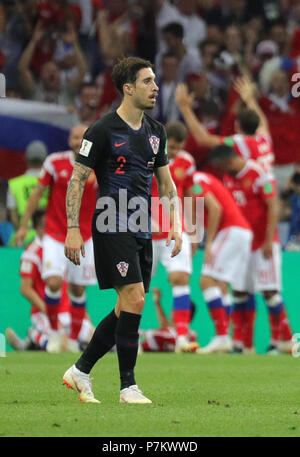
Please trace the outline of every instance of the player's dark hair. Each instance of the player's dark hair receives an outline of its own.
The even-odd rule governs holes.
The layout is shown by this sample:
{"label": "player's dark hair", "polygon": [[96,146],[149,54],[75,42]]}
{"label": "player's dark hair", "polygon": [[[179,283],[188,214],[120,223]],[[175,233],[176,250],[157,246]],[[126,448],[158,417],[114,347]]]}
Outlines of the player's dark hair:
{"label": "player's dark hair", "polygon": [[38,209],[33,213],[32,218],[33,228],[36,229],[38,228],[41,223],[42,218],[45,216],[45,210],[43,209]]}
{"label": "player's dark hair", "polygon": [[212,149],[210,153],[206,159],[210,162],[219,161],[217,162],[222,161],[226,162],[228,160],[237,156],[233,148],[232,147],[225,144],[221,144]]}
{"label": "player's dark hair", "polygon": [[149,61],[138,57],[128,57],[119,61],[113,68],[112,73],[112,77],[114,84],[116,88],[122,96],[124,95],[123,88],[124,84],[128,83],[135,84],[138,74],[139,70],[146,68],[150,68],[154,70],[153,64]]}
{"label": "player's dark hair", "polygon": [[259,125],[260,121],[259,115],[253,110],[249,109],[242,109],[238,112],[237,119],[243,132],[247,135],[254,135]]}
{"label": "player's dark hair", "polygon": [[184,31],[183,27],[180,23],[174,22],[167,24],[164,28],[163,26],[162,33],[165,34],[169,34],[174,36],[175,37],[183,39],[184,35]]}
{"label": "player's dark hair", "polygon": [[172,138],[173,139],[177,142],[181,142],[186,140],[188,133],[188,131],[186,127],[182,122],[178,121],[169,121],[166,125],[165,127],[168,139]]}

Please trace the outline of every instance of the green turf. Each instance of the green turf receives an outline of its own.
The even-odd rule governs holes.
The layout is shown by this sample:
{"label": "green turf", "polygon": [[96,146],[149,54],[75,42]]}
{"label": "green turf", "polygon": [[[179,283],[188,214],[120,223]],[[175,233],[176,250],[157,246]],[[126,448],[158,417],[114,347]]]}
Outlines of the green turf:
{"label": "green turf", "polygon": [[61,383],[62,374],[77,359],[71,354],[52,354],[32,352],[18,353],[13,352],[0,359],[0,436],[49,436],[70,437],[81,436],[112,437],[116,436],[131,437],[244,436],[300,436],[300,360],[289,356],[256,356],[228,355],[200,356],[193,354],[143,354],[139,357],[136,371],[138,384],[153,401],[153,405],[128,405],[119,403],[119,386],[116,354],[108,354],[93,370],[93,388],[96,398],[102,400],[101,404],[84,404],[78,401],[76,393],[63,387]]}

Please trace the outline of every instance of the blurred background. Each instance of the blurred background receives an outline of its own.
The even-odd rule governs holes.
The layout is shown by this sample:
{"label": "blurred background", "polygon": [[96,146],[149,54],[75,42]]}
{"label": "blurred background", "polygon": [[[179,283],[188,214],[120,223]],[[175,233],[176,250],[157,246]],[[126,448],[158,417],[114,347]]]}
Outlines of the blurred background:
{"label": "blurred background", "polygon": [[[185,82],[195,94],[194,111],[210,132],[225,135],[233,134],[236,115],[240,103],[238,94],[233,90],[233,82],[243,72],[248,72],[259,87],[259,103],[268,119],[274,145],[275,161],[275,174],[278,181],[281,205],[280,238],[283,250],[300,251],[300,109],[300,55],[300,0],[47,0],[0,0],[0,72],[5,75],[6,97],[0,99],[0,245],[13,248],[15,232],[19,226],[28,196],[18,195],[14,192],[14,179],[27,173],[36,177],[47,154],[68,149],[68,136],[71,127],[81,122],[90,124],[119,105],[120,100],[111,80],[111,69],[118,59],[132,54],[154,62],[160,93],[156,106],[151,115],[164,124],[171,120],[182,120],[174,96],[177,82]],[[192,154],[199,169],[205,170],[208,150],[199,146],[189,133],[184,149]],[[297,255],[293,255],[293,261],[284,272],[296,273],[299,262]],[[18,268],[19,254],[14,255],[13,265]],[[293,296],[289,289],[291,301]]]}

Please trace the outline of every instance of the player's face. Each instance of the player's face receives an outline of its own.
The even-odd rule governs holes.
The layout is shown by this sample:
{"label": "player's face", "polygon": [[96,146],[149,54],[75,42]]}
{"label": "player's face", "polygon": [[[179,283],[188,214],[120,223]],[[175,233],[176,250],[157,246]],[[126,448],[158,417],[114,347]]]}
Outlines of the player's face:
{"label": "player's face", "polygon": [[80,125],[79,126],[75,126],[71,131],[69,139],[69,145],[70,147],[73,151],[76,157],[79,152],[83,136],[87,128],[86,126]]}
{"label": "player's face", "polygon": [[168,154],[168,158],[171,159],[175,158],[180,151],[182,150],[184,143],[184,141],[180,142],[177,141],[173,138],[168,138],[167,149]]}
{"label": "player's face", "polygon": [[155,105],[158,94],[159,89],[155,82],[155,75],[151,68],[144,68],[139,71],[138,76],[136,80],[135,85],[132,85],[133,104],[138,108],[144,110],[148,109],[152,109]]}

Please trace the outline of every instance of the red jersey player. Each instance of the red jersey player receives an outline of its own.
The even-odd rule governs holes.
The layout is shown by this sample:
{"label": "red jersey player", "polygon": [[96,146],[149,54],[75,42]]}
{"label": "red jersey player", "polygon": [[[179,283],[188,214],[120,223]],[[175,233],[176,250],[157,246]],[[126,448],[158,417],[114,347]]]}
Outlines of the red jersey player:
{"label": "red jersey player", "polygon": [[45,301],[48,315],[52,328],[56,331],[58,323],[57,318],[59,304],[61,300],[61,290],[66,269],[68,273],[69,295],[71,302],[71,331],[67,349],[71,351],[79,351],[77,339],[85,314],[86,301],[85,286],[96,283],[94,268],[93,248],[91,234],[91,221],[96,202],[97,182],[93,172],[86,183],[83,195],[83,203],[80,214],[80,226],[85,245],[85,253],[80,266],[76,266],[64,256],[64,242],[67,231],[67,222],[65,204],[68,183],[73,171],[75,159],[79,151],[84,133],[87,127],[83,125],[79,125],[72,128],[69,138],[69,143],[71,150],[57,153],[50,154],[44,162],[38,184],[31,194],[21,226],[16,236],[16,240],[22,240],[26,232],[28,223],[46,187],[51,188],[46,213],[46,224],[43,245],[44,252],[43,257],[42,276],[46,283],[45,292]]}
{"label": "red jersey player", "polygon": [[213,148],[221,144],[226,144],[230,146],[235,150],[236,154],[247,159],[252,159],[258,161],[263,164],[266,169],[270,169],[274,162],[274,155],[271,137],[267,119],[257,102],[255,96],[255,85],[245,76],[236,80],[234,87],[247,107],[238,112],[235,128],[236,134],[229,137],[225,137],[209,133],[209,132],[199,121],[192,110],[193,96],[187,92],[187,87],[183,84],[179,84],[176,91],[176,97],[179,108],[190,131],[193,135],[196,141],[201,145],[208,148]]}
{"label": "red jersey player", "polygon": [[216,335],[206,347],[198,349],[196,353],[203,354],[218,352],[229,352],[232,348],[232,343],[228,333],[229,325],[231,299],[228,289],[228,284],[238,290],[244,284],[251,248],[252,232],[248,223],[229,192],[219,180],[210,174],[201,172],[195,172],[190,180],[190,190],[195,197],[203,197],[205,207],[204,224],[206,229],[205,252],[204,262],[201,273],[200,284],[210,315],[214,323]]}
{"label": "red jersey player", "polygon": [[[32,326],[28,331],[27,339],[23,340],[10,328],[6,328],[6,336],[9,344],[17,350],[27,350],[36,347],[50,352],[54,352],[59,349],[58,341],[51,328],[49,320],[46,313],[46,308],[44,300],[44,291],[45,283],[41,277],[42,263],[42,239],[44,234],[45,218],[44,210],[37,210],[33,215],[33,225],[38,234],[35,238],[26,248],[21,257],[20,273],[21,279],[21,293],[31,304],[31,318]],[[60,306],[58,315],[60,326],[65,329],[69,326],[69,310],[70,304],[68,296],[64,287],[62,299]]]}
{"label": "red jersey player", "polygon": [[[173,302],[173,319],[177,336],[176,341],[175,352],[185,352],[196,348],[195,344],[192,349],[189,339],[187,337],[189,329],[191,300],[190,302],[190,288],[189,281],[192,270],[192,255],[189,237],[184,231],[184,221],[182,221],[183,230],[182,239],[182,248],[180,253],[175,257],[171,258],[171,254],[174,242],[167,246],[168,230],[164,231],[164,221],[168,220],[163,208],[159,200],[158,187],[155,178],[153,178],[152,189],[152,225],[153,257],[152,276],[155,276],[159,261],[164,266],[168,274],[168,278],[172,288]],[[172,177],[177,189],[178,197],[183,199],[187,177],[191,175],[195,170],[195,164],[194,160],[190,154],[182,150],[187,134],[187,129],[181,122],[175,121],[167,123],[166,130],[168,142],[167,149],[170,170]]]}
{"label": "red jersey player", "polygon": [[[161,293],[159,288],[152,288],[153,299],[159,324],[159,328],[155,328],[146,330],[139,330],[140,340],[140,344],[139,348],[140,352],[174,352],[176,347],[177,333],[174,327],[173,319],[168,319],[161,305]],[[197,343],[197,335],[195,331],[189,329],[187,337],[190,343]],[[191,322],[195,312],[195,306],[191,301]]]}
{"label": "red jersey player", "polygon": [[[254,315],[254,308],[251,303],[251,294],[258,291],[262,293],[267,305],[271,328],[271,340],[268,352],[277,351],[280,335],[280,329],[284,316],[284,307],[281,292],[281,251],[277,233],[278,211],[278,203],[276,193],[276,183],[271,172],[265,170],[263,166],[252,160],[247,160],[237,155],[234,149],[226,145],[220,145],[213,149],[210,155],[210,162],[225,174],[224,181],[251,227],[253,232],[252,251],[250,260],[248,264],[246,280],[243,287],[234,288],[235,306],[233,315],[234,331],[234,343],[237,349],[242,349],[246,338],[252,342]],[[245,316],[245,311],[251,311],[250,315]],[[245,332],[248,334],[245,338]]]}

